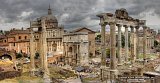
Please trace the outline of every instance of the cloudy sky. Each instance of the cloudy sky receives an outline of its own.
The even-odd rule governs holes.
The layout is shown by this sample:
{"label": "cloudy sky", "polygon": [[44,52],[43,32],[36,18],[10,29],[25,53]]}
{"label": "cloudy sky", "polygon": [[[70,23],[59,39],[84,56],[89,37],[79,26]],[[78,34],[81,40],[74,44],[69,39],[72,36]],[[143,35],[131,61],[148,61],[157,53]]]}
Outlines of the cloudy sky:
{"label": "cloudy sky", "polygon": [[25,28],[29,27],[29,21],[41,16],[47,15],[47,10],[50,3],[54,15],[56,16],[59,22],[59,24],[64,25],[65,28],[68,29],[80,27],[88,27],[94,30],[100,28],[99,23],[99,18],[96,17],[97,14],[105,12],[109,12],[114,13],[116,9],[125,8],[131,16],[135,18],[147,20],[147,25],[151,27],[151,28],[158,29],[160,25],[160,0],[0,0],[0,29],[7,30],[11,29],[12,28],[19,28],[23,27]]}

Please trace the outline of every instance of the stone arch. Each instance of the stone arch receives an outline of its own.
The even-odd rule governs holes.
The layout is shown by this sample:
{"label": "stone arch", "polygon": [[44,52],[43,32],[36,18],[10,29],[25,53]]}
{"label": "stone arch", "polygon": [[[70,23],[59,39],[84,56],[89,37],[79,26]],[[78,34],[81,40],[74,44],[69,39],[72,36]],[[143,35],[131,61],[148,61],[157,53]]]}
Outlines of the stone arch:
{"label": "stone arch", "polygon": [[8,58],[10,60],[14,59],[13,58],[11,55],[7,54],[2,54],[4,55],[0,56],[0,59],[4,58],[4,59]]}
{"label": "stone arch", "polygon": [[55,42],[52,44],[53,50],[53,51],[57,51],[57,44]]}
{"label": "stone arch", "polygon": [[14,51],[6,51],[2,50],[1,52],[0,50],[0,58],[1,60],[3,56],[4,57],[8,58],[13,61],[16,60],[16,55]]}
{"label": "stone arch", "polygon": [[69,52],[72,52],[73,51],[72,47],[69,47]]}

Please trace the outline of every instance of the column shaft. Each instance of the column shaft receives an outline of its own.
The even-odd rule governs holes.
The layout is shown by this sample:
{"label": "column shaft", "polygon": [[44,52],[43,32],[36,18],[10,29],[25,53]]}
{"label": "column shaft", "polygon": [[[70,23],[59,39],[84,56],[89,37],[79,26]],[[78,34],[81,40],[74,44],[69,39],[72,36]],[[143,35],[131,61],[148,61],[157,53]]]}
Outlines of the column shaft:
{"label": "column shaft", "polygon": [[34,39],[33,30],[31,28],[30,41],[30,53],[31,67],[31,75],[34,76],[35,64],[34,60],[35,52],[35,44]]}
{"label": "column shaft", "polygon": [[101,24],[101,80],[104,81],[105,80],[104,77],[104,69],[106,66],[106,49],[105,42],[106,44],[105,39],[105,27],[106,25],[105,24]]}
{"label": "column shaft", "polygon": [[43,38],[42,36],[43,45],[42,43],[43,48],[42,46],[43,50],[43,54],[42,57],[43,55],[43,59],[44,73],[43,78],[45,79],[49,79],[49,71],[48,67],[47,54],[47,37],[45,24],[45,20],[43,20],[42,23],[42,32]]}
{"label": "column shaft", "polygon": [[125,28],[125,60],[127,63],[128,59],[128,26],[124,26]]}
{"label": "column shaft", "polygon": [[136,40],[137,38],[136,45],[136,59],[139,59],[139,30],[138,32],[139,26],[137,26],[136,29],[136,38],[137,36]]}
{"label": "column shaft", "polygon": [[143,54],[144,64],[146,61],[146,53],[147,45],[146,47],[147,43],[146,45],[147,36],[146,31],[147,33],[147,27],[145,25],[143,28]]}
{"label": "column shaft", "polygon": [[133,64],[134,60],[134,56],[135,58],[134,51],[134,28],[135,27],[131,26],[131,38],[130,36],[131,40],[130,38],[131,42],[131,61]]}
{"label": "column shaft", "polygon": [[44,53],[43,52],[43,43],[42,39],[43,37],[42,32],[40,32],[39,37],[39,41],[40,47],[39,48],[40,52],[40,56],[41,62],[40,60],[41,64],[41,69],[44,69],[43,58]]}
{"label": "column shaft", "polygon": [[106,48],[105,43],[106,45],[105,38],[105,25],[101,25],[101,55],[102,53],[101,58],[101,64],[102,66],[106,66]]}
{"label": "column shaft", "polygon": [[110,59],[111,62],[110,67],[111,71],[110,69],[110,76],[111,74],[110,78],[113,80],[115,78],[116,74],[115,70],[116,72],[116,48],[115,50],[116,44],[116,40],[115,36],[116,38],[115,33],[115,24],[116,23],[112,22],[110,24],[110,38],[111,42],[110,40],[111,44],[110,57],[111,61]]}
{"label": "column shaft", "polygon": [[117,27],[118,25],[118,54],[117,52],[118,56],[118,63],[121,64],[122,62],[122,61],[121,58],[122,60],[121,55],[121,50],[122,46],[121,39],[121,28],[122,26],[118,24]]}

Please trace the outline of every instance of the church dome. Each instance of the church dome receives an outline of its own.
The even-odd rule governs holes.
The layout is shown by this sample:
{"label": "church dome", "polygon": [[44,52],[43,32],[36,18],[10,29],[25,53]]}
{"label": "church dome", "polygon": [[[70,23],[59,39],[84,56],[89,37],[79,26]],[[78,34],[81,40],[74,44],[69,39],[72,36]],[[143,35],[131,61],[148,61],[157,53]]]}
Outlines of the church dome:
{"label": "church dome", "polygon": [[44,17],[46,18],[46,20],[50,21],[52,23],[57,23],[58,22],[56,17],[52,15],[48,15]]}

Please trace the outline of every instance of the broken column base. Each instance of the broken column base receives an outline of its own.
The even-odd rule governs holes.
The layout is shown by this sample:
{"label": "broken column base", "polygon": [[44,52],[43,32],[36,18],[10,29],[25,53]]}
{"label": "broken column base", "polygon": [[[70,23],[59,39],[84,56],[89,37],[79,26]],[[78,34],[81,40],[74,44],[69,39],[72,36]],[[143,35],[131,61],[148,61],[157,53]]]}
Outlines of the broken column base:
{"label": "broken column base", "polygon": [[118,74],[118,70],[114,69],[116,70],[111,69],[110,72],[110,78],[111,80],[115,80],[117,78]]}
{"label": "broken column base", "polygon": [[109,72],[108,73],[109,67],[103,66],[100,67],[101,73],[100,71],[101,75],[101,81],[102,83],[107,81],[105,80],[109,78],[109,75],[107,75]]}

